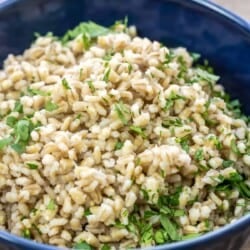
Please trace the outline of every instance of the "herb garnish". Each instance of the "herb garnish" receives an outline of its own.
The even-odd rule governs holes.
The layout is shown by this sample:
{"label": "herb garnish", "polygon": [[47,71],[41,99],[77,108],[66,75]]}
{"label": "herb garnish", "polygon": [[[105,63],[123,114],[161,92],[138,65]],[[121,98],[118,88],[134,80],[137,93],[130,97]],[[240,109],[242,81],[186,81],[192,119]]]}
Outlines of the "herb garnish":
{"label": "herb garnish", "polygon": [[50,94],[51,93],[47,92],[37,89],[35,89],[28,87],[27,90],[28,95],[33,96],[37,95],[44,96],[49,96]]}
{"label": "herb garnish", "polygon": [[171,92],[169,96],[166,100],[166,103],[164,108],[162,109],[165,111],[169,110],[172,106],[173,108],[174,102],[174,101],[179,100],[186,100],[186,98],[175,93],[176,92]]}
{"label": "herb garnish", "polygon": [[82,34],[83,40],[84,42],[88,41],[88,43],[83,45],[89,45],[90,41],[95,38],[102,35],[108,34],[110,31],[108,28],[101,26],[93,22],[89,21],[89,22],[80,23],[78,26],[71,30],[67,31],[67,33],[63,36],[61,40],[63,44],[64,44],[71,40],[75,39],[78,35]]}
{"label": "herb garnish", "polygon": [[125,142],[117,141],[115,145],[115,150],[119,150],[123,147],[124,143]]}
{"label": "herb garnish", "polygon": [[132,125],[129,127],[130,131],[131,131],[139,135],[143,138],[145,139],[147,137],[145,133],[141,127]]}
{"label": "herb garnish", "polygon": [[200,161],[204,159],[203,150],[204,149],[198,149],[195,153],[194,158],[196,161]]}
{"label": "herb garnish", "polygon": [[30,169],[34,170],[38,168],[38,165],[36,163],[28,162],[26,164],[29,168]]}
{"label": "herb garnish", "polygon": [[93,249],[90,245],[83,241],[81,241],[77,243],[73,246],[73,249],[80,250],[93,250]]}
{"label": "herb garnish", "polygon": [[64,77],[62,80],[62,86],[67,90],[71,89],[71,87],[70,87],[68,82]]}
{"label": "herb garnish", "polygon": [[119,102],[115,104],[115,110],[119,118],[125,126],[126,124],[127,126],[128,122],[127,117],[130,112],[127,107],[126,107],[122,101],[119,101]]}
{"label": "herb garnish", "polygon": [[58,109],[58,105],[50,100],[49,101],[45,103],[45,110],[49,111],[50,112],[54,111],[54,110]]}
{"label": "herb garnish", "polygon": [[48,210],[53,210],[51,211],[55,210],[56,207],[55,202],[55,201],[51,199],[48,204],[47,207]]}
{"label": "herb garnish", "polygon": [[88,80],[87,83],[89,88],[92,93],[94,93],[96,89],[95,88],[93,82],[94,81]]}

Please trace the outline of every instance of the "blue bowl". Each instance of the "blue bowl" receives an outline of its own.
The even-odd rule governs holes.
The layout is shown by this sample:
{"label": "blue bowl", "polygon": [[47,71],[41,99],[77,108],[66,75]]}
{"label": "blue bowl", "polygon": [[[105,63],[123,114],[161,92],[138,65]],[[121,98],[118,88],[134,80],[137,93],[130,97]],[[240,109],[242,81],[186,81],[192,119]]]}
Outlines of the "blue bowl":
{"label": "blue bowl", "polygon": [[[233,98],[238,98],[243,105],[243,110],[250,115],[250,105],[248,105],[250,96],[250,26],[246,21],[208,1],[198,0],[106,0],[80,0],[76,1],[64,0],[11,0],[0,3],[0,62],[10,53],[20,53],[32,43],[34,31],[42,33],[51,31],[60,36],[69,28],[73,27],[82,21],[91,20],[104,25],[111,25],[115,20],[122,19],[127,15],[131,24],[137,25],[140,35],[161,41],[170,47],[179,46],[187,47],[191,51],[200,53],[208,59],[221,77],[221,82]],[[245,244],[250,231],[250,215],[246,215],[234,223],[223,228],[192,240],[164,245],[152,248],[158,250],[238,250]],[[0,230],[0,249],[19,250],[50,250],[58,248],[52,246],[36,243]]]}

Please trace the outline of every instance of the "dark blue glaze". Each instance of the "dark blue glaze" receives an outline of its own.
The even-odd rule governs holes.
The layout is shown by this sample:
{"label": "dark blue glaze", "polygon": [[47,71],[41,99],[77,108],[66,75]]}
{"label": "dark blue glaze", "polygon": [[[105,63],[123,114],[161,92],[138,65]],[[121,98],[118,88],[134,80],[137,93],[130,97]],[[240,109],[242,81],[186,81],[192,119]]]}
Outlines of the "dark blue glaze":
{"label": "dark blue glaze", "polygon": [[[250,114],[250,108],[248,104],[250,95],[250,27],[248,23],[235,15],[207,1],[197,0],[93,0],[34,0],[9,0],[0,4],[0,62],[10,53],[21,53],[31,42],[35,31],[42,33],[52,31],[58,35],[63,34],[67,29],[75,26],[81,21],[91,20],[104,25],[111,25],[116,19],[121,19],[128,15],[130,23],[137,25],[140,35],[159,40],[169,46],[183,46],[192,51],[198,52],[208,59],[221,77],[221,82],[234,98],[239,98],[246,113]],[[152,248],[158,250],[239,250],[250,233],[250,215],[242,218],[232,225],[228,225],[220,230],[212,232],[193,240],[165,245]],[[6,232],[0,232],[0,249],[19,250],[46,250],[59,249],[51,246],[39,244],[10,234]]]}

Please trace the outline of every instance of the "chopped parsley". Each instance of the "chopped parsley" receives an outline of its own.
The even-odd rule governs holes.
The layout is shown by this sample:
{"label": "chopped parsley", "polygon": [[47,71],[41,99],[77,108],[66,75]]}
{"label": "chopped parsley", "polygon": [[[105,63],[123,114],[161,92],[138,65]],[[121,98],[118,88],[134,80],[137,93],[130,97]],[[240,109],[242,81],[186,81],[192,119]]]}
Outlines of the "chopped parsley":
{"label": "chopped parsley", "polygon": [[38,168],[38,165],[36,163],[28,162],[26,164],[29,168],[30,169],[34,170]]}
{"label": "chopped parsley", "polygon": [[108,61],[110,61],[114,54],[115,54],[114,51],[110,50],[104,55],[103,60]]}
{"label": "chopped parsley", "polygon": [[26,229],[23,229],[22,234],[23,237],[29,239],[31,239],[31,233],[29,229],[28,228],[24,228]]}
{"label": "chopped parsley", "polygon": [[140,231],[141,238],[140,242],[145,244],[148,245],[152,243],[153,239],[153,229],[151,224],[146,224],[142,227],[141,228],[141,233]]}
{"label": "chopped parsley", "polygon": [[81,241],[77,243],[73,246],[73,249],[80,250],[93,250],[93,249],[90,245],[83,241]]}
{"label": "chopped parsley", "polygon": [[61,40],[63,44],[67,43],[69,41],[74,39],[78,36],[81,35],[87,37],[88,37],[89,41],[87,42],[90,43],[90,40],[102,35],[108,34],[110,31],[108,28],[101,26],[93,22],[89,21],[90,22],[85,22],[81,23],[73,29],[72,30],[68,30],[67,33],[63,36]]}
{"label": "chopped parsley", "polygon": [[160,215],[160,222],[163,227],[172,241],[175,241],[180,240],[180,236],[174,223],[169,220],[168,216],[164,215]]}
{"label": "chopped parsley", "polygon": [[20,101],[16,101],[15,104],[13,111],[15,111],[13,112],[23,113],[23,106]]}
{"label": "chopped parsley", "polygon": [[201,55],[197,53],[194,53],[194,52],[190,54],[193,60],[193,62],[196,62],[200,59]]}
{"label": "chopped parsley", "polygon": [[50,94],[51,93],[47,92],[37,89],[35,89],[28,87],[27,90],[28,95],[33,96],[37,95],[44,96],[49,96]]}
{"label": "chopped parsley", "polygon": [[184,150],[188,153],[189,152],[189,148],[190,140],[189,136],[187,136],[180,138],[176,138],[176,142],[180,144],[183,150]]}
{"label": "chopped parsley", "polygon": [[51,112],[57,109],[58,109],[58,105],[50,100],[49,101],[45,103],[45,110]]}
{"label": "chopped parsley", "polygon": [[232,152],[236,154],[237,155],[241,154],[240,153],[240,152],[237,146],[236,141],[237,140],[233,139],[231,141],[231,148]]}
{"label": "chopped parsley", "polygon": [[84,216],[88,216],[92,214],[89,208],[87,208],[86,210],[85,208],[84,215]]}
{"label": "chopped parsley", "polygon": [[127,107],[126,107],[122,101],[117,102],[119,103],[115,103],[115,111],[117,114],[119,118],[125,126],[126,125],[128,124],[127,115],[131,113],[130,112]]}
{"label": "chopped parsley", "polygon": [[88,50],[91,44],[91,39],[88,33],[83,33],[82,36],[83,45],[86,51],[87,50]]}
{"label": "chopped parsley", "polygon": [[223,163],[222,164],[224,168],[227,168],[233,165],[235,162],[231,160],[223,160]]}
{"label": "chopped parsley", "polygon": [[204,149],[198,149],[195,153],[194,158],[196,161],[200,161],[204,159],[203,150]]}
{"label": "chopped parsley", "polygon": [[105,72],[104,71],[103,81],[108,82],[111,69],[112,68],[107,68]]}
{"label": "chopped parsley", "polygon": [[215,191],[222,191],[226,193],[228,195],[230,195],[233,189],[237,188],[239,192],[241,197],[248,199],[250,199],[250,186],[248,186],[245,182],[245,178],[241,175],[238,173],[237,172],[230,174],[231,175],[227,178],[223,178],[225,179],[215,187]]}
{"label": "chopped parsley", "polygon": [[213,135],[209,137],[209,140],[212,141],[215,146],[218,150],[221,150],[222,149],[222,145],[218,138],[214,135]]}
{"label": "chopped parsley", "polygon": [[194,234],[189,234],[182,236],[182,240],[187,240],[192,239],[198,237],[202,235],[201,233],[192,233]]}
{"label": "chopped parsley", "polygon": [[14,127],[18,120],[16,117],[12,116],[8,116],[6,119],[6,124],[12,128],[14,128]]}
{"label": "chopped parsley", "polygon": [[174,102],[177,100],[186,100],[186,98],[177,94],[176,93],[172,91],[169,96],[166,100],[165,106],[164,106],[163,110],[166,111],[170,109],[170,108],[174,106]]}
{"label": "chopped parsley", "polygon": [[128,63],[128,73],[130,74],[132,72],[133,68],[131,63]]}
{"label": "chopped parsley", "polygon": [[125,142],[117,141],[115,145],[115,150],[119,150],[123,147],[124,143]]}
{"label": "chopped parsley", "polygon": [[62,80],[62,86],[67,90],[71,89],[71,87],[70,87],[68,82],[64,77]]}
{"label": "chopped parsley", "polygon": [[48,204],[47,207],[47,209],[52,211],[55,210],[56,206],[55,201],[52,199],[51,199]]}
{"label": "chopped parsley", "polygon": [[2,149],[9,144],[12,148],[14,150],[19,154],[24,152],[30,138],[30,133],[41,124],[33,124],[31,120],[27,118],[24,118],[19,120],[15,118],[11,117],[8,117],[6,122],[9,126],[13,128],[13,132],[12,132],[10,137],[1,140],[0,144],[0,149]]}
{"label": "chopped parsley", "polygon": [[214,83],[218,81],[220,78],[220,77],[209,72],[203,69],[199,68],[198,69],[197,67],[196,72],[200,79],[204,80],[210,83]]}
{"label": "chopped parsley", "polygon": [[169,50],[169,54],[168,52],[165,56],[165,62],[164,60],[163,64],[168,64],[173,61],[173,60],[175,57],[175,55],[173,51],[171,50]]}
{"label": "chopped parsley", "polygon": [[4,147],[8,146],[12,141],[13,143],[13,138],[11,137],[6,137],[8,138],[4,138],[0,140],[0,149],[1,151]]}
{"label": "chopped parsley", "polygon": [[88,81],[87,82],[88,86],[91,92],[94,93],[96,89],[95,88],[93,83],[94,82],[90,80]]}
{"label": "chopped parsley", "polygon": [[161,229],[157,230],[154,234],[154,239],[157,244],[161,244],[165,243],[168,238],[167,232],[165,230]]}
{"label": "chopped parsley", "polygon": [[101,250],[111,250],[111,247],[109,245],[105,244],[101,247]]}
{"label": "chopped parsley", "polygon": [[130,131],[134,132],[134,133],[139,135],[143,138],[145,139],[147,137],[145,133],[141,127],[132,125],[129,127]]}
{"label": "chopped parsley", "polygon": [[183,121],[179,118],[170,118],[168,119],[163,121],[162,126],[166,128],[169,128],[171,126],[179,127],[183,126]]}

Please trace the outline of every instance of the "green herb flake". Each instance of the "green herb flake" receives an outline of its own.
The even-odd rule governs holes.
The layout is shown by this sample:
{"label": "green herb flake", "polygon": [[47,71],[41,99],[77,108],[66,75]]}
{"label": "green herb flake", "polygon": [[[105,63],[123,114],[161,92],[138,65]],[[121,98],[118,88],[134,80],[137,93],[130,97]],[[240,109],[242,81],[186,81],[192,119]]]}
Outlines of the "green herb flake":
{"label": "green herb flake", "polygon": [[183,121],[179,118],[170,118],[168,119],[163,121],[162,126],[166,128],[169,128],[170,126],[181,127],[183,126]]}
{"label": "green herb flake", "polygon": [[22,154],[25,150],[27,143],[25,142],[21,142],[17,143],[11,144],[11,148],[19,154]]}
{"label": "green herb flake", "polygon": [[89,208],[87,208],[86,210],[85,208],[84,215],[85,217],[91,215],[92,214]]}
{"label": "green herb flake", "polygon": [[29,229],[28,228],[24,228],[26,229],[23,229],[22,234],[23,237],[29,239],[31,239],[31,233]]}
{"label": "green herb flake", "polygon": [[12,116],[8,116],[6,119],[6,124],[12,128],[14,128],[16,124],[18,121],[18,119],[16,117]]}
{"label": "green herb flake", "polygon": [[109,245],[105,244],[101,247],[101,250],[111,250],[111,247]]}
{"label": "green herb flake", "polygon": [[220,78],[220,77],[210,73],[207,71],[200,68],[197,68],[196,71],[197,75],[202,79],[210,83],[214,83],[218,81]]}
{"label": "green herb flake", "polygon": [[55,210],[56,206],[55,201],[52,199],[51,199],[48,204],[47,207],[47,209],[52,211]]}
{"label": "green herb flake", "polygon": [[128,114],[130,114],[130,112],[126,106],[124,105],[122,101],[119,101],[119,102],[115,104],[115,111],[117,114],[119,118],[125,126],[126,125],[128,124],[127,115]]}
{"label": "green herb flake", "polygon": [[166,100],[165,107],[162,109],[165,111],[169,110],[170,108],[174,106],[174,101],[179,100],[186,100],[186,98],[177,94],[176,93],[172,91],[169,96]]}
{"label": "green herb flake", "polygon": [[227,168],[233,165],[235,162],[231,160],[223,160],[223,163],[222,164],[224,168]]}
{"label": "green herb flake", "polygon": [[123,147],[124,143],[125,142],[117,141],[115,145],[115,150],[119,150]]}
{"label": "green herb flake", "polygon": [[180,144],[182,149],[186,151],[188,154],[189,150],[189,142],[190,144],[189,139],[191,139],[187,136],[184,137],[175,139],[177,140],[175,141]]}
{"label": "green herb flake", "polygon": [[131,125],[129,128],[129,130],[139,135],[143,138],[146,139],[147,136],[146,135],[142,128],[138,126]]}
{"label": "green herb flake", "polygon": [[34,163],[30,162],[26,163],[26,164],[29,168],[30,169],[34,170],[38,169],[38,165]]}
{"label": "green herb flake", "polygon": [[140,233],[141,233],[141,239],[140,241],[145,244],[147,245],[152,243],[153,239],[153,229],[151,225],[150,224],[147,224],[143,225],[142,229]]}
{"label": "green herb flake", "polygon": [[151,210],[146,210],[144,213],[144,219],[148,219],[154,216],[158,216],[160,214],[158,212]]}
{"label": "green herb flake", "polygon": [[211,136],[210,135],[209,140],[212,141],[215,146],[218,150],[221,150],[222,148],[222,144],[216,136]]}
{"label": "green herb flake", "polygon": [[110,73],[111,72],[111,68],[109,68],[104,72],[103,81],[108,82]]}
{"label": "green herb flake", "polygon": [[237,146],[236,141],[237,140],[233,139],[231,141],[231,149],[233,152],[234,153],[238,155],[240,154],[240,152]]}
{"label": "green herb flake", "polygon": [[185,241],[183,240],[187,240],[191,239],[196,238],[202,235],[201,233],[192,233],[194,234],[189,234],[182,236],[182,240]]}
{"label": "green herb flake", "polygon": [[77,243],[73,246],[73,249],[80,250],[93,250],[93,248],[91,247],[92,246],[83,241],[81,241]]}
{"label": "green herb flake", "polygon": [[93,81],[89,80],[90,81],[87,81],[88,86],[91,92],[94,93],[96,90],[94,86]]}
{"label": "green herb flake", "polygon": [[28,95],[33,96],[37,95],[44,96],[49,96],[50,94],[51,93],[47,92],[37,89],[35,89],[28,87],[27,90]]}
{"label": "green herb flake", "polygon": [[145,200],[149,200],[149,196],[148,191],[142,188],[141,189],[142,195]]}
{"label": "green herb flake", "polygon": [[63,85],[64,89],[68,90],[72,88],[70,87],[68,82],[64,77],[62,80],[62,87]]}
{"label": "green herb flake", "polygon": [[194,53],[194,52],[190,54],[193,60],[193,62],[196,62],[200,59],[201,55],[197,53]]}
{"label": "green herb flake", "polygon": [[231,173],[227,179],[228,180],[232,182],[238,182],[243,181],[243,178],[239,173],[235,172],[236,173]]}
{"label": "green herb flake", "polygon": [[88,50],[91,44],[91,39],[88,33],[83,33],[82,36],[83,45],[86,51],[87,50]]}
{"label": "green herb flake", "polygon": [[32,227],[37,231],[39,235],[42,235],[42,232],[36,224],[32,223]]}
{"label": "green herb flake", "polygon": [[5,147],[9,145],[10,145],[10,144],[13,140],[13,138],[11,137],[6,137],[8,138],[4,138],[0,140],[0,150],[1,150]]}
{"label": "green herb flake", "polygon": [[168,64],[173,61],[173,60],[175,57],[175,55],[173,51],[171,50],[170,49],[169,54],[168,52],[165,56],[165,62],[164,60],[163,64]]}
{"label": "green herb flake", "polygon": [[162,229],[158,230],[157,230],[154,235],[155,242],[158,244],[162,244],[166,242],[168,238],[168,236],[166,232],[167,231],[165,231]]}
{"label": "green herb flake", "polygon": [[160,215],[160,222],[163,227],[166,231],[172,241],[176,241],[180,239],[180,236],[177,231],[176,227],[169,219],[166,215]]}
{"label": "green herb flake", "polygon": [[128,73],[130,74],[132,72],[133,68],[131,63],[128,63]]}
{"label": "green herb flake", "polygon": [[110,61],[115,53],[114,51],[110,50],[104,55],[103,60],[108,61]]}
{"label": "green herb flake", "polygon": [[13,111],[15,111],[13,112],[23,113],[23,106],[20,101],[16,101],[15,104]]}
{"label": "green herb flake", "polygon": [[99,25],[93,22],[89,21],[89,22],[80,23],[78,26],[71,30],[67,31],[67,32],[63,37],[61,40],[63,44],[67,43],[69,41],[74,39],[81,34],[87,36],[91,39],[97,38],[99,36],[104,35],[110,33],[110,30],[107,28]]}
{"label": "green herb flake", "polygon": [[45,110],[51,112],[57,109],[58,109],[58,105],[50,100],[49,101],[45,103]]}
{"label": "green herb flake", "polygon": [[28,120],[20,120],[16,123],[15,128],[15,132],[18,140],[20,139],[22,141],[26,141],[28,140],[30,135],[29,131],[30,123]]}
{"label": "green herb flake", "polygon": [[174,210],[173,215],[175,217],[180,217],[185,215],[185,214],[184,210],[178,209],[176,210]]}
{"label": "green herb flake", "polygon": [[196,161],[200,161],[204,159],[203,150],[204,149],[198,149],[195,153],[194,158]]}

